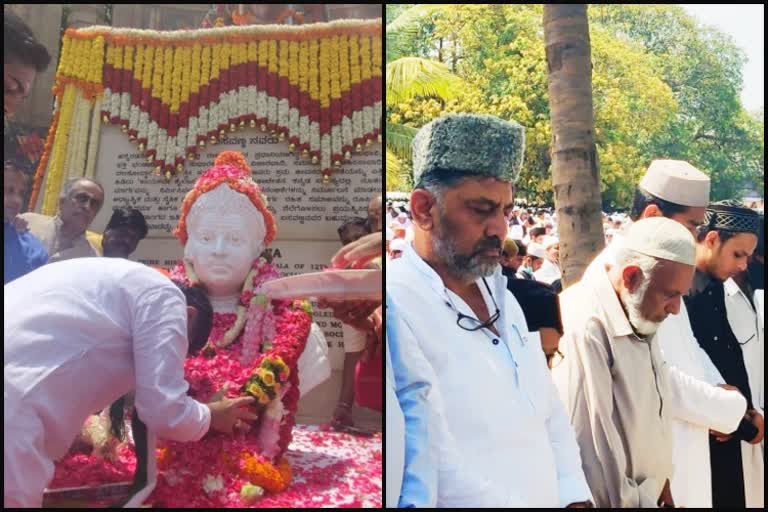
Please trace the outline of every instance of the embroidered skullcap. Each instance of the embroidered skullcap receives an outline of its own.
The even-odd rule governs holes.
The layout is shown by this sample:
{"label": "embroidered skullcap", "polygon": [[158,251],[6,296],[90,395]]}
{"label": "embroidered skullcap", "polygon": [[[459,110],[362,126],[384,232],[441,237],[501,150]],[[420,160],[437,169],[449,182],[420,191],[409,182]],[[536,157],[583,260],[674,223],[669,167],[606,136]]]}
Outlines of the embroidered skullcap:
{"label": "embroidered skullcap", "polygon": [[714,230],[722,230],[737,233],[750,233],[758,235],[759,229],[760,218],[757,212],[746,207],[738,201],[727,200],[714,203],[708,206],[705,213],[704,222],[709,231]]}

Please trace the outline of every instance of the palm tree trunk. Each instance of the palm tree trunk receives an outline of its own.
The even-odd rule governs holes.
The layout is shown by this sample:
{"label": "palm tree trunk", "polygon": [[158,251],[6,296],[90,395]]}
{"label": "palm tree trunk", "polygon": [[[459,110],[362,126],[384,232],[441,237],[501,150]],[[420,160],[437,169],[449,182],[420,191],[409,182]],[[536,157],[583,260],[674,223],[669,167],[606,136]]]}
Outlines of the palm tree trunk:
{"label": "palm tree trunk", "polygon": [[560,261],[563,288],[578,281],[588,265],[605,245],[602,227],[600,182],[596,150],[593,137],[593,120],[589,29],[585,5],[562,5],[546,4],[544,8],[544,34],[548,67],[550,109],[553,136],[552,147],[552,177],[560,243]]}

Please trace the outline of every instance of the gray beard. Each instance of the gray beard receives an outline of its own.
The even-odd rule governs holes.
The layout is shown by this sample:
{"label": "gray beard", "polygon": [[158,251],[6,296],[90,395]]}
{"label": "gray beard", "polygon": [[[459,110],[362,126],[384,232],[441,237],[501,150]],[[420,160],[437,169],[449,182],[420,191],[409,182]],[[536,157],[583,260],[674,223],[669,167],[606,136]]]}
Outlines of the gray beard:
{"label": "gray beard", "polygon": [[482,254],[468,255],[458,253],[456,239],[451,235],[450,222],[447,222],[441,208],[439,212],[440,222],[440,227],[435,230],[432,240],[432,246],[434,254],[439,262],[443,264],[451,275],[466,282],[473,282],[480,278],[491,276],[499,264],[497,260],[491,261],[484,259]]}

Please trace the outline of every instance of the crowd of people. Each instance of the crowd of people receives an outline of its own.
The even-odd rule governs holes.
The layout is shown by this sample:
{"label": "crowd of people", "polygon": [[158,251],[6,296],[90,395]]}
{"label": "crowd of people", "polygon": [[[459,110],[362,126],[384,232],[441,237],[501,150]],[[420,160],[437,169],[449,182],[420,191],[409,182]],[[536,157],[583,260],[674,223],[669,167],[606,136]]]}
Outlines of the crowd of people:
{"label": "crowd of people", "polygon": [[606,248],[596,256],[579,281],[562,290],[556,215],[546,209],[529,210],[514,205],[514,184],[525,148],[521,126],[489,115],[442,116],[420,130],[414,141],[414,189],[408,202],[394,201],[387,204],[387,430],[387,506],[478,507],[763,507],[763,329],[764,216],[735,201],[710,202],[710,178],[687,161],[655,159],[637,185],[630,214],[602,214]]}

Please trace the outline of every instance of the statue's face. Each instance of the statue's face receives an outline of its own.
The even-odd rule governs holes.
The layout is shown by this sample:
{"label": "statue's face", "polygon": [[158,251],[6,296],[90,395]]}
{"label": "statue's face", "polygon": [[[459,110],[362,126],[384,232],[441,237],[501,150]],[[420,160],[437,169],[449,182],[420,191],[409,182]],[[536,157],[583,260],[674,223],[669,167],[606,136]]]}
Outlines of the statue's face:
{"label": "statue's face", "polygon": [[249,232],[245,216],[234,214],[204,214],[188,225],[188,240],[185,250],[185,256],[192,262],[195,272],[212,296],[230,295],[240,292],[253,262],[261,254],[263,239],[256,240],[253,231]]}

